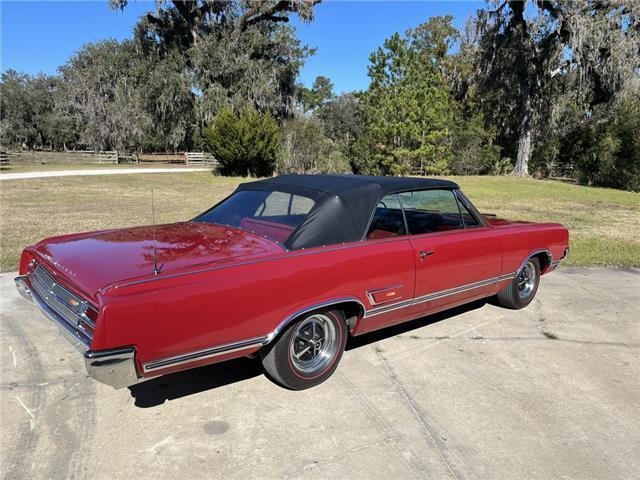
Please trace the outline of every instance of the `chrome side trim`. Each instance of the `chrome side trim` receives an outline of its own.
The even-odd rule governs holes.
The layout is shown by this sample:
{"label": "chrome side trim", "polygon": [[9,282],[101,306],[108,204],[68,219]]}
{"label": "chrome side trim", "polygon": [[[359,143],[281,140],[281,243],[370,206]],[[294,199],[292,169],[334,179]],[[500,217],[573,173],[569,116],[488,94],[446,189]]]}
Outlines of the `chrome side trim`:
{"label": "chrome side trim", "polygon": [[410,299],[403,301],[389,305],[386,305],[366,311],[363,318],[368,318],[400,309],[410,307],[413,303],[413,299]]}
{"label": "chrome side trim", "polygon": [[198,351],[149,362],[143,365],[143,372],[150,372],[161,369],[180,365],[210,358],[239,351],[262,346],[267,343],[268,336],[262,336],[248,339]]}
{"label": "chrome side trim", "polygon": [[526,264],[532,257],[541,253],[544,253],[548,256],[550,267],[553,262],[553,256],[551,252],[547,249],[541,249],[532,252],[527,255],[527,256],[516,271],[515,276],[519,275],[522,270]]}
{"label": "chrome side trim", "polygon": [[266,343],[270,343],[290,322],[301,315],[320,308],[347,302],[353,302],[358,304],[366,315],[366,309],[363,303],[355,297],[344,297],[319,303],[300,309],[289,315],[266,337],[268,339]]}
{"label": "chrome side trim", "polygon": [[513,279],[516,274],[511,273],[483,280],[428,294],[408,300],[372,309],[365,313],[364,318],[368,318],[382,314],[388,313],[392,311],[435,300],[490,285]]}
{"label": "chrome side trim", "polygon": [[419,304],[443,298],[460,293],[487,286],[497,283],[499,281],[499,277],[493,277],[488,279],[471,283],[456,287],[428,294],[414,298],[413,305]]}

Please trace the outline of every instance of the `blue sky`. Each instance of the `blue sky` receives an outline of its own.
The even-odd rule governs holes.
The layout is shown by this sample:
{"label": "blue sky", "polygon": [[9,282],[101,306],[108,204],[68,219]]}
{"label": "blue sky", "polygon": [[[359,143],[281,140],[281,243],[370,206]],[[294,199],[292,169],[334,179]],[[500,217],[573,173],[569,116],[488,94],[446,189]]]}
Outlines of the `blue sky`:
{"label": "blue sky", "polygon": [[[318,49],[316,55],[310,58],[301,73],[302,82],[309,86],[317,75],[325,75],[333,80],[337,92],[366,88],[368,84],[367,69],[368,57],[384,40],[395,32],[402,32],[417,25],[432,16],[449,14],[454,16],[456,25],[460,27],[474,11],[485,4],[481,1],[449,1],[445,2],[425,1],[402,2],[394,1],[326,1],[316,7],[316,19],[309,25],[293,20],[302,41]],[[52,74],[83,44],[106,38],[122,39],[131,37],[133,27],[140,15],[155,8],[153,2],[131,0],[124,12],[110,10],[106,2],[94,1],[57,2],[9,1],[1,0],[0,4],[1,30],[0,70],[11,68],[33,74],[40,72]]]}

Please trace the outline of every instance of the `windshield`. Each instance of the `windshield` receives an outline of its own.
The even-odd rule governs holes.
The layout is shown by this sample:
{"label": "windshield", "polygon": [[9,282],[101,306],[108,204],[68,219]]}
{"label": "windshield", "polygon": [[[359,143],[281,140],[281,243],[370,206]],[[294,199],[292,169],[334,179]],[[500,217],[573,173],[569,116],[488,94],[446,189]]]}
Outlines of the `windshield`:
{"label": "windshield", "polygon": [[305,196],[278,191],[268,190],[242,190],[234,194],[210,210],[197,217],[194,221],[222,224],[253,232],[282,244],[287,240],[309,212],[315,204],[314,200]]}

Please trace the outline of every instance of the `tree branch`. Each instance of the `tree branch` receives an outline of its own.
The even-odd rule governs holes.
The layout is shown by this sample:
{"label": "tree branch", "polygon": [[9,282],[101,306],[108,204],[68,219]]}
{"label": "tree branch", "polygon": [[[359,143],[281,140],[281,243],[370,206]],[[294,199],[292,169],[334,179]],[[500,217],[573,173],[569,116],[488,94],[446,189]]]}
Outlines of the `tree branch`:
{"label": "tree branch", "polygon": [[265,2],[261,1],[252,2],[254,6],[246,10],[238,22],[238,29],[243,32],[248,27],[257,23],[268,20],[281,22],[286,21],[284,15],[276,15],[283,13],[297,13],[303,17],[312,17],[312,8],[322,0],[281,0],[276,3],[269,6],[265,7]]}

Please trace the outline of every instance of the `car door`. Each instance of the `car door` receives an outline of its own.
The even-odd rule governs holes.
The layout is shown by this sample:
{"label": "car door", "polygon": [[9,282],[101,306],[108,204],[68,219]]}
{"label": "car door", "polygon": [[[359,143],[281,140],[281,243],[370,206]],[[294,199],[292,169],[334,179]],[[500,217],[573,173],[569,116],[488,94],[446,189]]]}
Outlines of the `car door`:
{"label": "car door", "polygon": [[[367,314],[357,328],[357,334],[375,330],[410,319],[415,279],[415,264],[413,260],[413,249],[408,235],[401,206],[397,194],[391,194],[382,198],[373,213],[365,239],[368,252],[368,265],[363,270],[367,277],[365,294]],[[374,277],[368,272],[374,268],[386,271],[388,275]]]}
{"label": "car door", "polygon": [[500,273],[502,257],[502,247],[499,240],[480,218],[475,217],[452,189],[430,189],[399,194],[407,224],[414,255],[416,274],[412,311],[413,315],[430,313],[488,295]]}

